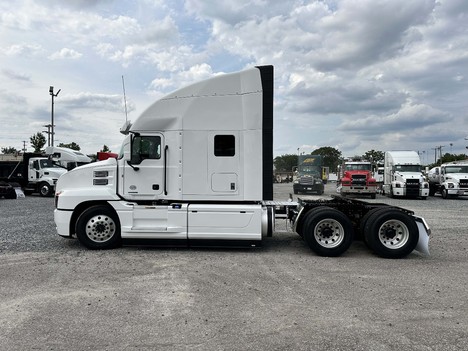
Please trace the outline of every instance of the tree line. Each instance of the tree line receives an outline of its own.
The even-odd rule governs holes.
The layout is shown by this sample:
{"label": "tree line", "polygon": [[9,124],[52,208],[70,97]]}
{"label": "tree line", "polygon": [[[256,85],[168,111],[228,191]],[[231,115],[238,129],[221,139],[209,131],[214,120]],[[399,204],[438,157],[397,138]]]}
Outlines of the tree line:
{"label": "tree line", "polygon": [[[46,138],[42,133],[38,132],[30,137],[30,142],[31,146],[34,150],[33,152],[37,153],[41,153],[46,143]],[[80,151],[81,147],[76,142],[72,142],[68,143],[60,143],[56,146],[71,149],[76,151]],[[9,146],[7,147],[3,147],[0,149],[3,154],[19,154],[22,150],[17,149],[14,147]],[[99,152],[112,152],[107,145],[103,145],[103,147]]]}

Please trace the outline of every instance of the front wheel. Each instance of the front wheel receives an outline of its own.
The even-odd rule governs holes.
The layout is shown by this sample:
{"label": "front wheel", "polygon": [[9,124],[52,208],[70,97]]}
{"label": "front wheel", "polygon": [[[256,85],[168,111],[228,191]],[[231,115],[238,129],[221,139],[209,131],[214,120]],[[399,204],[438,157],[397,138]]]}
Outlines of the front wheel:
{"label": "front wheel", "polygon": [[379,256],[387,258],[403,258],[412,252],[415,248],[419,239],[419,233],[417,225],[413,218],[407,214],[397,209],[389,209],[377,211],[369,217],[365,224],[364,235],[366,242],[371,249]]}
{"label": "front wheel", "polygon": [[441,194],[443,198],[444,199],[448,199],[449,197],[448,190],[446,188],[442,188],[441,193]]}
{"label": "front wheel", "polygon": [[50,196],[52,192],[52,188],[49,184],[44,182],[40,184],[39,189],[40,196],[45,197]]}
{"label": "front wheel", "polygon": [[350,246],[353,240],[353,227],[351,221],[341,212],[335,209],[328,207],[319,207],[309,211],[304,220],[303,236],[309,247],[317,254],[321,256],[325,256],[334,257],[339,256],[345,252]]}
{"label": "front wheel", "polygon": [[76,235],[80,242],[89,249],[109,249],[117,247],[121,244],[120,225],[118,218],[114,212],[107,206],[100,205],[87,208],[79,217],[76,226]]}

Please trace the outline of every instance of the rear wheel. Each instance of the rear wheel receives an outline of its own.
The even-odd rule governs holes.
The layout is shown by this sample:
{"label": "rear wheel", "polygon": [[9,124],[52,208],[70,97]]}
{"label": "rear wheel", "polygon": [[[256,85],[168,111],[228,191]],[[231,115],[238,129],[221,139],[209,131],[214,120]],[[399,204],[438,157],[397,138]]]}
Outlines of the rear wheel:
{"label": "rear wheel", "polygon": [[112,209],[106,206],[100,205],[91,207],[83,212],[78,219],[76,226],[76,235],[80,242],[89,249],[108,249],[117,247],[121,244],[120,225],[118,218]]}
{"label": "rear wheel", "polygon": [[328,207],[319,207],[309,211],[304,219],[303,236],[309,247],[317,254],[321,256],[325,256],[334,257],[339,256],[345,252],[350,246],[353,240],[353,227],[351,221],[341,212],[335,209]]}
{"label": "rear wheel", "polygon": [[407,214],[397,209],[383,209],[372,214],[365,223],[364,234],[366,242],[371,249],[379,256],[387,258],[403,258],[412,252],[415,248],[419,239],[419,233],[417,225],[413,218]]}

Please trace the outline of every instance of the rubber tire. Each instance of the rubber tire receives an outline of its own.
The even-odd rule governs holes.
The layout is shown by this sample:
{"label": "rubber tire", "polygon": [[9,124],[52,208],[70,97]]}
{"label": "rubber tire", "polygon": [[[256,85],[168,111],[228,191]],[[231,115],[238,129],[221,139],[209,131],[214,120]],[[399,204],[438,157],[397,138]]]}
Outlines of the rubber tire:
{"label": "rubber tire", "polygon": [[[391,258],[393,259],[406,257],[408,255],[415,249],[419,239],[419,231],[415,220],[407,214],[399,210],[390,208],[385,210],[377,211],[369,217],[364,227],[364,234],[367,245],[378,255],[385,258]],[[401,247],[391,248],[392,244],[385,245],[380,238],[380,230],[382,226],[392,220],[394,220],[399,222],[406,227],[407,240],[403,243]]]}
{"label": "rubber tire", "polygon": [[370,210],[363,216],[360,222],[359,227],[359,234],[361,238],[365,241],[365,227],[370,217],[374,214],[379,211],[384,210],[392,209],[392,207],[388,206],[384,206],[382,207],[377,207]]}
{"label": "rubber tire", "polygon": [[[85,210],[79,217],[77,221],[75,230],[78,240],[86,247],[93,250],[102,249],[110,249],[115,248],[121,245],[120,223],[118,217],[112,209],[104,205],[96,205],[98,206],[93,206]],[[104,229],[114,228],[112,235],[107,239],[100,241],[94,240],[89,237],[85,229],[90,229],[89,222],[94,218],[102,219],[98,217],[103,217],[102,220],[105,224],[113,222],[114,223]]]}
{"label": "rubber tire", "polygon": [[39,184],[39,193],[41,197],[46,197],[50,196],[52,192],[52,188],[48,183],[44,182]]}
{"label": "rubber tire", "polygon": [[443,199],[447,199],[449,198],[448,191],[444,188],[441,189],[441,194]]}
{"label": "rubber tire", "polygon": [[[346,215],[335,209],[328,207],[319,207],[309,211],[304,219],[304,223],[302,232],[304,239],[312,251],[314,251],[318,256],[332,257],[336,257],[341,255],[348,250],[352,243],[354,238],[354,233],[352,223]],[[338,222],[341,226],[343,230],[342,236],[340,243],[333,247],[326,247],[319,242],[314,234],[318,226],[323,221],[329,219]]]}

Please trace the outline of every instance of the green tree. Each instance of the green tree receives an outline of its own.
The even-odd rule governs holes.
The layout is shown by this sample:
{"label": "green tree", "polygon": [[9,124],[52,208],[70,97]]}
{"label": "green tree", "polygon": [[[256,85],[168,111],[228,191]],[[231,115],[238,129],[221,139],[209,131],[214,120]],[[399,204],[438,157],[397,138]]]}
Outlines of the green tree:
{"label": "green tree", "polygon": [[76,151],[80,151],[81,149],[79,145],[74,142],[72,142],[67,144],[61,143],[57,146],[60,147],[62,147],[71,149]]}
{"label": "green tree", "polygon": [[386,154],[382,151],[377,151],[373,149],[369,151],[368,151],[361,157],[364,158],[364,159],[376,164],[377,163],[383,163],[385,155]]}
{"label": "green tree", "polygon": [[44,146],[46,143],[46,139],[42,133],[39,132],[34,135],[30,137],[30,142],[33,148],[34,148],[34,152],[41,152],[41,150]]}
{"label": "green tree", "polygon": [[293,167],[298,165],[297,164],[298,160],[298,156],[293,154],[285,154],[287,155],[277,156],[274,160],[274,164],[277,171],[284,171],[291,172]]}
{"label": "green tree", "polygon": [[325,167],[329,167],[330,171],[331,172],[336,170],[338,165],[340,164],[342,155],[341,151],[338,150],[332,147],[322,147],[315,150],[310,154],[315,155],[322,155],[323,159],[323,166]]}
{"label": "green tree", "polygon": [[103,148],[99,151],[102,152],[111,152],[111,151],[107,145],[103,145]]}
{"label": "green tree", "polygon": [[10,146],[9,147],[5,147],[1,148],[1,152],[4,154],[15,154],[19,152],[20,151],[15,148]]}

